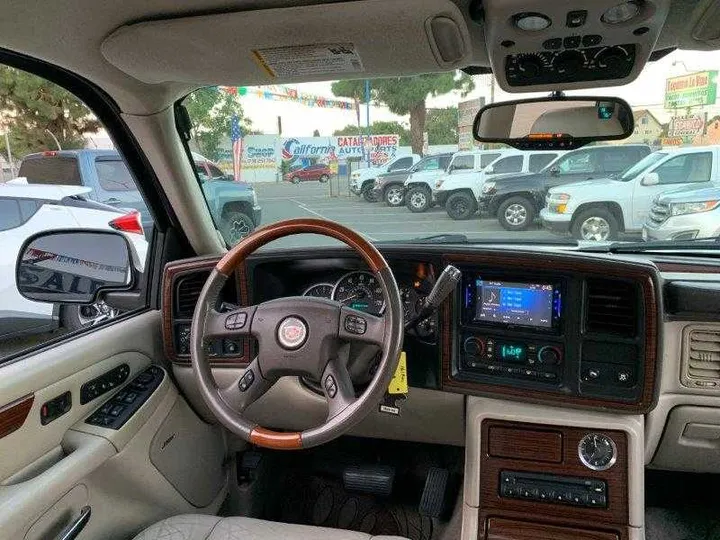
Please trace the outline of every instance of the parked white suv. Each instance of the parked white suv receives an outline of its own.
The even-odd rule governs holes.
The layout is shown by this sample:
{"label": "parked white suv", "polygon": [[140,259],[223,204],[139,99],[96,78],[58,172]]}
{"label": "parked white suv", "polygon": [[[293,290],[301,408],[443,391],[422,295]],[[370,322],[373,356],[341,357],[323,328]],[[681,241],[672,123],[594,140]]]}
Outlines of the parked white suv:
{"label": "parked white suv", "polygon": [[619,233],[640,233],[656,197],[661,193],[688,186],[707,187],[719,181],[720,146],[709,146],[657,151],[647,156],[617,177],[572,183],[550,189],[546,199],[546,205],[541,212],[541,219],[544,227],[556,233],[570,233],[579,240],[596,241],[617,240]]}
{"label": "parked white suv", "polygon": [[437,178],[448,175],[475,174],[479,173],[492,163],[505,154],[508,150],[470,150],[455,153],[446,171],[433,171],[428,174],[424,172],[412,174],[405,182],[406,193],[405,198],[407,208],[411,211],[417,213],[425,212],[437,202],[433,198],[433,192]]}
{"label": "parked white suv", "polygon": [[409,169],[422,158],[416,154],[397,156],[381,166],[377,167],[361,168],[356,170],[351,173],[350,191],[356,195],[362,196],[370,202],[375,202],[376,198],[373,192],[374,182],[378,175],[383,173],[400,171]]}
{"label": "parked white suv", "polygon": [[642,232],[643,240],[650,241],[673,241],[690,240],[704,238],[718,238],[720,234],[720,186],[711,188],[674,190],[660,195],[656,198]]}
{"label": "parked white suv", "polygon": [[452,219],[459,220],[468,219],[478,211],[478,199],[485,181],[511,174],[515,176],[525,173],[534,173],[540,171],[564,152],[560,151],[537,151],[529,152],[512,150],[505,152],[481,171],[462,171],[455,174],[447,174],[442,176],[436,181],[433,191],[433,197],[437,204],[445,206],[447,213]]}
{"label": "parked white suv", "polygon": [[143,269],[148,246],[137,211],[127,211],[85,199],[82,195],[87,194],[91,188],[70,186],[28,185],[19,179],[0,185],[0,243],[4,255],[0,260],[0,296],[3,300],[0,310],[0,340],[17,335],[50,331],[62,326],[72,330],[83,326],[97,323],[117,313],[104,304],[63,306],[31,301],[20,295],[16,285],[15,266],[23,243],[30,237],[42,231],[69,229],[120,230],[130,241],[135,261]]}

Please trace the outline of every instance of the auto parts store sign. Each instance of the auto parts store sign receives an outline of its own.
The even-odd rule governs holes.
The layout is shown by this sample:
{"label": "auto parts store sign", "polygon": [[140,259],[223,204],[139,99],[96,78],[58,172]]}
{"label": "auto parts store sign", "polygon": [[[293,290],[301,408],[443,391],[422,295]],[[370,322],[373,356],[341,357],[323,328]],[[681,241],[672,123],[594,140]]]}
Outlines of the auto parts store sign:
{"label": "auto parts store sign", "polygon": [[683,76],[671,78],[666,80],[665,100],[665,109],[678,109],[697,106],[710,105],[715,104],[717,91],[717,84],[716,82],[718,71],[704,71]]}

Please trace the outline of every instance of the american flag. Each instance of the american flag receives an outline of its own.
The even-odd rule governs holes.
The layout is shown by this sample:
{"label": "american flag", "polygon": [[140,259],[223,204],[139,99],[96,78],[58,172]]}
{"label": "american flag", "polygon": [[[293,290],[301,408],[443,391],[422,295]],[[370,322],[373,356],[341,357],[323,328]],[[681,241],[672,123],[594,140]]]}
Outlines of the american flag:
{"label": "american flag", "polygon": [[235,181],[240,181],[241,171],[241,162],[243,150],[243,134],[238,115],[233,115],[231,122],[231,136],[233,156],[233,172]]}

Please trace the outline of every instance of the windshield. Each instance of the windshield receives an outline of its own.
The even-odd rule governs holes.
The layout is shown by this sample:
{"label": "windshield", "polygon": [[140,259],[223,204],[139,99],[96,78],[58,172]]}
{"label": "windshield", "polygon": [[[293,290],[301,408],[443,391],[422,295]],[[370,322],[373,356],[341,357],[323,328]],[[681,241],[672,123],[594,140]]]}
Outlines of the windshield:
{"label": "windshield", "polygon": [[634,165],[630,166],[626,171],[619,175],[618,179],[625,181],[630,180],[634,178],[643,171],[667,156],[667,153],[661,152],[656,152],[647,156]]}
{"label": "windshield", "polygon": [[[717,166],[720,141],[720,107],[716,102],[716,78],[720,52],[676,51],[647,65],[637,80],[625,86],[569,91],[566,95],[613,96],[626,100],[633,108],[634,132],[624,140],[598,142],[570,151],[526,153],[504,145],[475,143],[471,133],[476,112],[486,103],[547,96],[543,93],[511,94],[502,90],[491,75],[469,75],[456,71],[412,77],[365,80],[340,80],[260,86],[223,86],[198,89],[183,100],[192,122],[190,149],[207,160],[207,165],[194,167],[200,180],[223,175],[225,182],[204,182],[202,191],[216,225],[230,245],[241,237],[224,231],[247,231],[285,218],[312,217],[338,221],[376,242],[398,242],[433,236],[430,241],[511,242],[546,243],[676,241],[719,235],[720,209],[704,205],[677,205],[661,210],[654,205],[666,191],[708,187],[720,182]],[[283,239],[287,245],[311,245],[327,241],[319,237]],[[689,157],[669,161],[656,171],[647,172],[671,153]],[[691,157],[689,151],[706,146],[708,151]],[[254,188],[232,192],[235,182]],[[455,174],[451,183],[443,175]]]}

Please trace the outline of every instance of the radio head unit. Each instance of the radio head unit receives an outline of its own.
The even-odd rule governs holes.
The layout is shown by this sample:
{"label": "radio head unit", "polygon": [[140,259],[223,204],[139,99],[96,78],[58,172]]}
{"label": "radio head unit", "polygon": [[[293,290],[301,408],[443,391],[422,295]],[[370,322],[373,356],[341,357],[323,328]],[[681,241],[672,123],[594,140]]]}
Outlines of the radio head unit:
{"label": "radio head unit", "polygon": [[467,276],[463,279],[462,300],[462,325],[482,325],[529,328],[542,331],[558,331],[561,320],[561,289],[559,284],[547,282],[507,281],[475,274]]}

